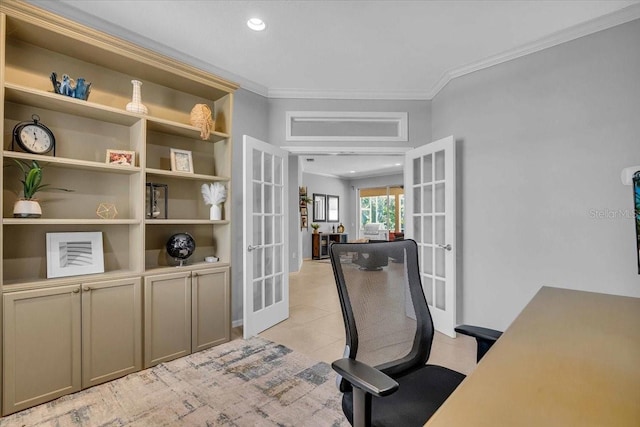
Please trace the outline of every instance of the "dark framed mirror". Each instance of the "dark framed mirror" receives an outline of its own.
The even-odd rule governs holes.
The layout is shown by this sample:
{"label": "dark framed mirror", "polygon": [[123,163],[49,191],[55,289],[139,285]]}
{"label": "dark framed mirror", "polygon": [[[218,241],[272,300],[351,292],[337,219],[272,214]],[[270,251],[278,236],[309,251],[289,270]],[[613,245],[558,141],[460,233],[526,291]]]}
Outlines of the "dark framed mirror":
{"label": "dark framed mirror", "polygon": [[321,194],[313,193],[313,222],[326,222],[326,194]]}
{"label": "dark framed mirror", "polygon": [[326,195],[327,211],[327,222],[339,222],[339,196],[331,195]]}

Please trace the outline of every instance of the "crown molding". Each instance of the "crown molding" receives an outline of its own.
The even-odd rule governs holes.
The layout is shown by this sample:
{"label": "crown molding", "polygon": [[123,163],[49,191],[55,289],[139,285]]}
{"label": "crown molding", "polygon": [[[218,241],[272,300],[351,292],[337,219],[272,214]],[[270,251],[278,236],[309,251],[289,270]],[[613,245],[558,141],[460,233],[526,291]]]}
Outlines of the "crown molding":
{"label": "crown molding", "polygon": [[453,79],[534,53],[635,20],[640,18],[640,2],[606,15],[591,20],[557,32],[545,37],[510,50],[470,64],[447,71],[430,91],[426,92],[419,91],[413,92],[375,92],[353,91],[318,91],[298,89],[269,89],[267,97],[273,98],[339,99],[368,99],[391,100],[431,100]]}
{"label": "crown molding", "polygon": [[640,18],[640,2],[614,12],[552,34],[548,36],[526,44],[519,47],[464,66],[447,71],[432,89],[428,99],[431,100],[453,79],[487,68],[556,46],[570,41],[614,27]]}

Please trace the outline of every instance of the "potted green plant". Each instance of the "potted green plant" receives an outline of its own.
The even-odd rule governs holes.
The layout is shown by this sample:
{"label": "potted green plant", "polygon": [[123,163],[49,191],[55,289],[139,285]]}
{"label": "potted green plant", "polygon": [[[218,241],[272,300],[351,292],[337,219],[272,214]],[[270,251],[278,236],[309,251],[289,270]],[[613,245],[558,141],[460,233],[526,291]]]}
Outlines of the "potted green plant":
{"label": "potted green plant", "polygon": [[312,223],[311,226],[313,229],[313,233],[316,234],[318,233],[318,228],[319,230],[320,225],[316,223]]}
{"label": "potted green plant", "polygon": [[[37,161],[34,160],[30,163],[20,160],[13,159],[24,175],[21,181],[23,185],[23,197],[16,201],[14,205],[13,216],[17,218],[37,218],[41,217],[42,213],[38,200],[34,198],[35,194],[44,188],[49,186],[49,184],[42,184],[42,168]],[[59,188],[54,189],[65,191],[73,191],[67,189]]]}

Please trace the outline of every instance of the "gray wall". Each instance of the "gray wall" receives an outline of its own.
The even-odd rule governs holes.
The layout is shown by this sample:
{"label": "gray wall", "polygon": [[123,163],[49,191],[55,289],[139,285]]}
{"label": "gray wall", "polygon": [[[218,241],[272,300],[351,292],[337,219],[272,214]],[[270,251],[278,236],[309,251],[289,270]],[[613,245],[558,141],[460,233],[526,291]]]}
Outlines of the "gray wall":
{"label": "gray wall", "polygon": [[[309,197],[313,197],[314,193],[337,195],[339,198],[339,222],[342,222],[345,227],[345,233],[348,233],[350,238],[355,235],[355,230],[348,226],[351,222],[350,214],[346,206],[348,206],[350,197],[350,186],[347,181],[339,178],[303,173],[301,185],[306,186]],[[309,208],[309,229],[302,229],[302,250],[303,258],[311,258],[312,254],[311,247],[311,235],[313,231],[310,225],[313,221],[312,205],[310,203]],[[338,223],[328,222],[318,222],[320,225],[319,232],[332,232],[332,225],[338,226]]]}
{"label": "gray wall", "polygon": [[243,159],[243,138],[245,134],[264,141],[268,141],[268,105],[267,98],[243,89],[238,89],[234,96],[234,107],[232,129],[233,143],[232,188],[231,192],[232,214],[232,258],[231,275],[232,297],[232,322],[242,321],[243,293],[243,253],[242,249],[243,231],[242,213],[243,209]]}
{"label": "gray wall", "polygon": [[298,188],[302,182],[302,170],[299,156],[289,156],[289,179],[288,183],[289,189],[289,204],[288,209],[289,215],[288,220],[289,262],[289,272],[298,272],[302,266],[303,257],[302,254],[302,233],[300,227],[301,223],[299,205],[299,193]]}
{"label": "gray wall", "polygon": [[620,170],[640,163],[640,19],[633,22],[452,80],[433,100],[433,139],[453,134],[457,140],[458,204],[458,254],[462,262],[458,275],[462,298],[458,313],[460,321],[505,329],[542,285],[547,285],[640,297],[640,278],[637,265],[631,187],[621,185]]}

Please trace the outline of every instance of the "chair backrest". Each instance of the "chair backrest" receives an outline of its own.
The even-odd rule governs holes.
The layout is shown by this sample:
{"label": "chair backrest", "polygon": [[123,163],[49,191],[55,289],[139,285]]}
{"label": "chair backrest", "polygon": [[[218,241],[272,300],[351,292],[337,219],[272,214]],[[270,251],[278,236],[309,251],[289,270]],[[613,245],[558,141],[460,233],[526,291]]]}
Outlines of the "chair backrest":
{"label": "chair backrest", "polygon": [[412,239],[391,242],[371,243],[334,243],[329,250],[342,309],[346,332],[347,356],[376,367],[391,376],[409,372],[424,365],[429,357],[434,333],[432,320],[423,292],[420,277],[417,245]]}

